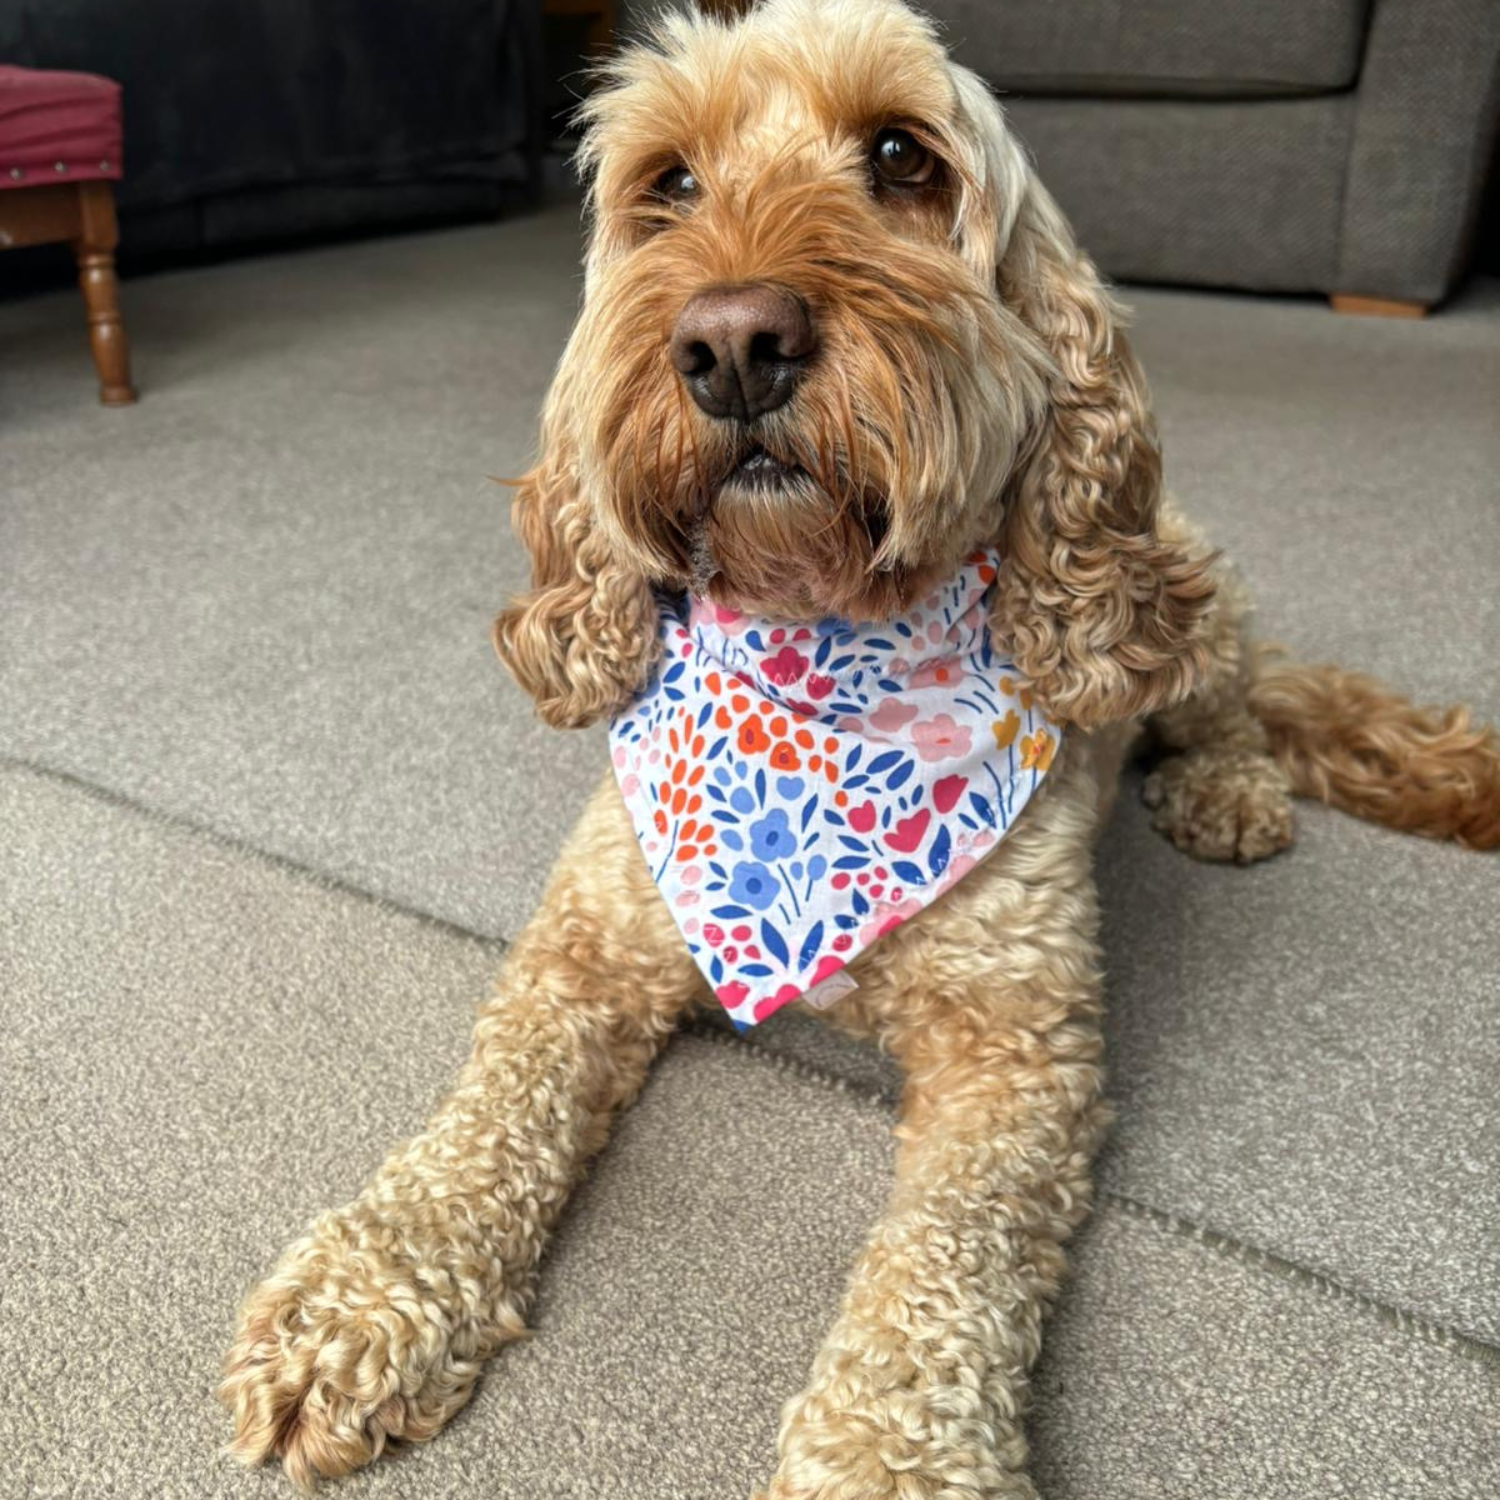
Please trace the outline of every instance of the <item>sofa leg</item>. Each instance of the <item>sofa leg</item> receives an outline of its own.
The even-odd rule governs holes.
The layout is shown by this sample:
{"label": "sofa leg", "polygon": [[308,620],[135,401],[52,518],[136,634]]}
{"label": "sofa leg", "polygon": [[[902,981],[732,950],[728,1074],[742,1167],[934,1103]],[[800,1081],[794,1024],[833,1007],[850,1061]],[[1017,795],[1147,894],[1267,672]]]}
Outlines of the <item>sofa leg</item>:
{"label": "sofa leg", "polygon": [[1343,314],[1377,316],[1412,319],[1424,318],[1430,309],[1429,303],[1343,294],[1332,294],[1329,299],[1333,311]]}
{"label": "sofa leg", "polygon": [[106,182],[80,183],[81,234],[74,247],[87,318],[92,352],[100,384],[100,402],[113,406],[133,403],[137,397],[130,380],[128,344],[120,312],[114,257],[118,236],[112,192]]}

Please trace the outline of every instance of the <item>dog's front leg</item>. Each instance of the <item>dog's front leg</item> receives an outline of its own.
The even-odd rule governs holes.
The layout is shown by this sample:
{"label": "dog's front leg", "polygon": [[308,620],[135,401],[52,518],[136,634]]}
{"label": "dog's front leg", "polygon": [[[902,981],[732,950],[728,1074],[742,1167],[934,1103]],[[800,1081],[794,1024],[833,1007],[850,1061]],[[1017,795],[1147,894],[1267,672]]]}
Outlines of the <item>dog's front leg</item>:
{"label": "dog's front leg", "polygon": [[612,1113],[639,1090],[650,1060],[699,986],[695,969],[647,872],[613,781],[594,799],[565,849],[540,911],[511,952],[496,995],[480,1012],[472,1049],[457,1085],[419,1136],[394,1151],[355,1201],[321,1217],[247,1300],[220,1392],[235,1418],[234,1452],[251,1463],[277,1455],[298,1484],[353,1469],[379,1454],[387,1440],[431,1437],[467,1401],[486,1355],[521,1332],[524,1306],[546,1236],[588,1157],[603,1144]]}
{"label": "dog's front leg", "polygon": [[1062,1243],[1085,1216],[1089,1199],[1089,1163],[1106,1117],[1101,1095],[1098,980],[1087,939],[1088,907],[1078,906],[1077,927],[1049,932],[1044,918],[1034,931],[1043,943],[1060,940],[1050,954],[1029,942],[1011,956],[1032,969],[1033,979],[1017,982],[1015,965],[976,957],[972,943],[982,929],[968,923],[931,943],[919,937],[906,951],[915,964],[904,1003],[897,999],[885,1028],[890,1047],[908,1071],[894,1196],[859,1261],[836,1323],[816,1362],[810,1388],[783,1413],[781,1463],[767,1500],[946,1500],[1032,1497],[1024,1429],[1028,1372],[1039,1350],[1042,1316],[1063,1272]]}

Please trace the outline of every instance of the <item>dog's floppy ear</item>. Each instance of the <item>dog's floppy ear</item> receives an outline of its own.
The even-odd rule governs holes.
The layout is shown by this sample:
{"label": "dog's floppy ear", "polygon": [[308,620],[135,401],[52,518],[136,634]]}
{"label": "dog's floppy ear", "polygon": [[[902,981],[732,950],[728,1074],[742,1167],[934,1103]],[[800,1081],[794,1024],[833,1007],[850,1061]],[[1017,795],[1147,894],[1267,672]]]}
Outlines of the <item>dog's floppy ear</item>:
{"label": "dog's floppy ear", "polygon": [[996,273],[1001,300],[1036,334],[1051,360],[1045,409],[1006,494],[994,630],[1056,718],[1087,727],[1151,712],[1184,699],[1206,664],[1201,625],[1213,596],[1212,556],[1191,555],[1160,534],[1161,464],[1144,378],[1122,332],[1121,315],[1088,257],[1079,250],[1066,219],[1007,133],[1002,143],[1014,156],[1005,176],[1020,198],[1001,208]]}
{"label": "dog's floppy ear", "polygon": [[573,397],[565,359],[543,417],[543,453],[537,465],[519,481],[512,521],[532,560],[532,587],[497,617],[492,634],[496,651],[535,703],[540,717],[555,727],[581,727],[615,711],[643,686],[658,651],[657,611],[649,582],[637,566],[618,558],[603,535],[584,488],[567,419],[567,405]]}

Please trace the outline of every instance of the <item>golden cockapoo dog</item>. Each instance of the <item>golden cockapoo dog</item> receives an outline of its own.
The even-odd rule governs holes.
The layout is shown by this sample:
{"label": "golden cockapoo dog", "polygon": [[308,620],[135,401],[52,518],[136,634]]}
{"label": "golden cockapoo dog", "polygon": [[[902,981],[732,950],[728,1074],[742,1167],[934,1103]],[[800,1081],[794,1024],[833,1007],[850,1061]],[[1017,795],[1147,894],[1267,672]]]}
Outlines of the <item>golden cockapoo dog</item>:
{"label": "golden cockapoo dog", "polygon": [[[1066,735],[1047,782],[994,853],[920,916],[883,938],[853,964],[859,987],[827,1012],[838,1026],[879,1040],[906,1071],[897,1180],[804,1391],[784,1408],[776,1500],[1026,1496],[1025,1386],[1069,1238],[1089,1209],[1089,1163],[1108,1115],[1101,1095],[1100,976],[1091,849],[1130,740],[1146,723],[1165,756],[1146,784],[1158,827],[1192,855],[1254,861],[1290,842],[1294,790],[1393,825],[1486,847],[1500,842],[1500,757],[1488,732],[1409,708],[1364,678],[1256,656],[1245,642],[1241,591],[1164,497],[1145,388],[1114,304],[978,78],[950,62],[929,24],[895,0],[770,0],[747,14],[677,15],[619,58],[587,104],[591,223],[583,307],[545,408],[542,460],[520,485],[516,522],[534,560],[534,588],[498,620],[497,647],[550,724],[584,725],[621,707],[647,679],[659,637],[653,587],[706,589],[718,601],[776,616],[881,618],[899,610],[981,544],[999,548],[993,634]],[[298,1483],[353,1470],[395,1440],[429,1439],[467,1401],[486,1358],[519,1333],[538,1258],[566,1197],[679,1019],[708,993],[650,876],[612,777],[591,801],[477,1028],[471,1060],[422,1133],[394,1151],[357,1200],[320,1218],[246,1302],[222,1387],[243,1459],[277,1458]]]}

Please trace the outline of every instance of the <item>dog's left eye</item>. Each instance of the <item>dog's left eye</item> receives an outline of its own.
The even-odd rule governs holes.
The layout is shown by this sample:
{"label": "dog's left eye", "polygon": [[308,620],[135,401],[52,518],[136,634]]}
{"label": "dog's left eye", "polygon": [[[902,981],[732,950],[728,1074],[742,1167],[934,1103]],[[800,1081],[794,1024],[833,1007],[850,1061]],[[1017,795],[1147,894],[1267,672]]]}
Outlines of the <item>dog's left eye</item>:
{"label": "dog's left eye", "polygon": [[872,141],[870,157],[877,180],[905,187],[923,186],[932,179],[937,159],[908,130],[889,128],[879,132]]}
{"label": "dog's left eye", "polygon": [[699,189],[698,181],[689,168],[679,164],[668,169],[658,176],[653,186],[653,191],[656,196],[670,203],[687,202],[697,196]]}

